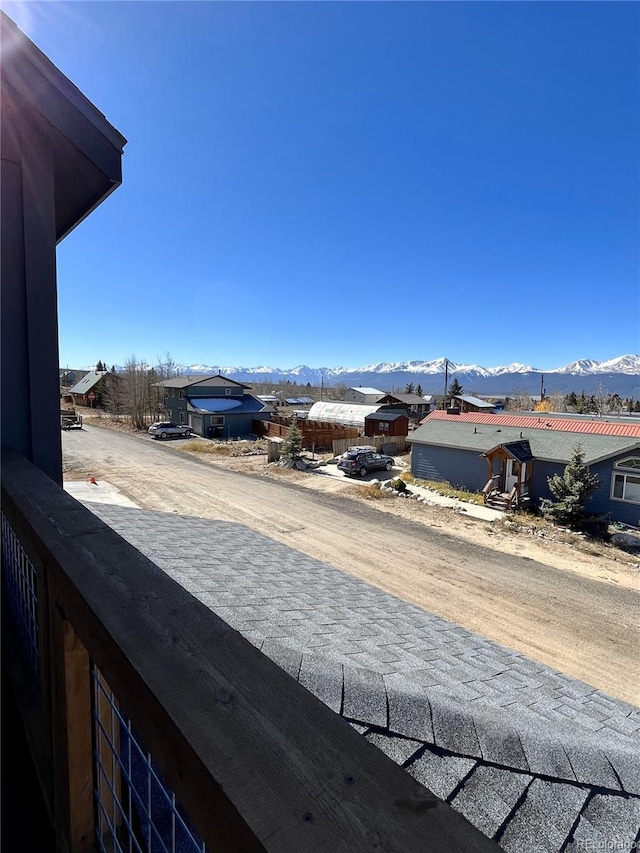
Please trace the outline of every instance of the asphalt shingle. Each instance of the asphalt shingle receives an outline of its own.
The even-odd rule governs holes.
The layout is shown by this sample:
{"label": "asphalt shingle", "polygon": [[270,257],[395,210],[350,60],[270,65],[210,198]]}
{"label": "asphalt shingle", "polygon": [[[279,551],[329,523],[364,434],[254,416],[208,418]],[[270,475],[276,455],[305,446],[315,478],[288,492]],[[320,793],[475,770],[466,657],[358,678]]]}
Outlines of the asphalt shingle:
{"label": "asphalt shingle", "polygon": [[452,805],[488,837],[493,838],[501,828],[532,780],[531,775],[518,773],[487,766],[477,766],[452,801]]}
{"label": "asphalt shingle", "polygon": [[498,840],[501,847],[509,853],[539,853],[557,853],[567,841],[589,793],[581,788],[561,783],[552,782],[535,778],[525,792],[524,800],[508,823],[504,832]]}
{"label": "asphalt shingle", "polygon": [[453,797],[454,805],[487,833],[495,832],[505,850],[562,852],[574,827],[579,840],[603,839],[616,823],[624,833],[633,831],[624,810],[635,815],[640,799],[640,764],[635,738],[640,730],[640,711],[604,693],[287,547],[241,525],[95,504],[93,511],[337,713],[341,713],[367,738],[410,772],[439,797]]}

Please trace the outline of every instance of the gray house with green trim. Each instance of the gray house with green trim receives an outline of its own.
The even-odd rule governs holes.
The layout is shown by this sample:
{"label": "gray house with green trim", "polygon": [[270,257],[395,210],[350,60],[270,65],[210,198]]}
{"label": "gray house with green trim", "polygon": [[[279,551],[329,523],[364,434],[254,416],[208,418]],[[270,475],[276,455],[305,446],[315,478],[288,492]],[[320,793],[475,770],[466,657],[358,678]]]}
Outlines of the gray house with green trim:
{"label": "gray house with green trim", "polygon": [[165,410],[167,419],[176,423],[189,425],[194,433],[203,437],[229,439],[249,436],[253,434],[253,420],[269,420],[271,409],[250,393],[250,387],[218,374],[214,376],[178,376],[159,383],[165,390]]}
{"label": "gray house with green trim", "polygon": [[[495,475],[492,491],[508,495],[516,484],[526,487],[527,504],[536,506],[542,498],[551,498],[547,478],[563,472],[576,445],[580,445],[589,468],[600,479],[600,486],[587,503],[587,510],[633,526],[640,526],[640,424],[607,423],[600,420],[593,422],[547,419],[528,416],[494,415],[478,413],[451,415],[438,411],[427,417],[408,439],[412,443],[411,470],[413,477],[430,481],[445,481],[472,491],[487,490],[491,476]],[[497,470],[490,465],[494,459],[501,463]],[[526,448],[526,457],[513,451]]]}

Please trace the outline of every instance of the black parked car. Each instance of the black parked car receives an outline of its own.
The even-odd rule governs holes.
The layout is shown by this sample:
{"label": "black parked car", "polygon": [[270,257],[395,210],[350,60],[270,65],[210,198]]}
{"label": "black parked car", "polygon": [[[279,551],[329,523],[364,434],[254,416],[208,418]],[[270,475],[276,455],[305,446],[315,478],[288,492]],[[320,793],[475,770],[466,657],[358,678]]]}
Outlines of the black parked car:
{"label": "black parked car", "polygon": [[392,457],[372,451],[366,451],[355,449],[346,452],[337,463],[337,467],[349,476],[358,476],[363,477],[370,471],[383,469],[390,470],[394,466],[394,461]]}

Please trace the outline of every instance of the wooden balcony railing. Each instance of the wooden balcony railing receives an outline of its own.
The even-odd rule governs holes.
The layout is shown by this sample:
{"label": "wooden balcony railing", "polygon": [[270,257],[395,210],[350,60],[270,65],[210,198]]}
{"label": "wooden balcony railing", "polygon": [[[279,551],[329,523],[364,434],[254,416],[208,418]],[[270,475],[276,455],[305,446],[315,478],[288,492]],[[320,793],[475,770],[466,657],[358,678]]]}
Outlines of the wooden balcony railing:
{"label": "wooden balcony railing", "polygon": [[5,655],[56,836],[57,849],[69,853],[92,851],[206,850],[239,853],[264,850],[284,853],[358,851],[486,851],[498,849],[446,804],[436,798],[195,598],[38,470],[20,457],[6,456],[2,463],[3,575],[5,586],[28,599],[22,626],[7,595],[2,602],[11,612],[3,621]]}

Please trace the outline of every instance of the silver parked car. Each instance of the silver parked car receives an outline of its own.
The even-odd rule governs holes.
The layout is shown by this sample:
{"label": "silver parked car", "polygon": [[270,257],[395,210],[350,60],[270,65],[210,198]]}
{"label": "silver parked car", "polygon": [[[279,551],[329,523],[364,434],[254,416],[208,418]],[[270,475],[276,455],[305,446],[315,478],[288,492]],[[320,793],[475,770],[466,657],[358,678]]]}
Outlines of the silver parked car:
{"label": "silver parked car", "polygon": [[170,436],[179,436],[190,437],[192,433],[190,426],[178,424],[171,422],[159,422],[151,425],[148,429],[148,433],[155,438],[167,439]]}

